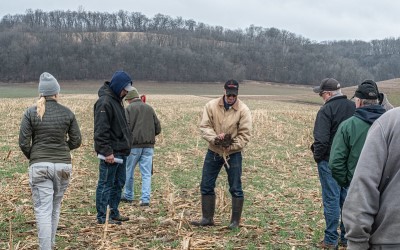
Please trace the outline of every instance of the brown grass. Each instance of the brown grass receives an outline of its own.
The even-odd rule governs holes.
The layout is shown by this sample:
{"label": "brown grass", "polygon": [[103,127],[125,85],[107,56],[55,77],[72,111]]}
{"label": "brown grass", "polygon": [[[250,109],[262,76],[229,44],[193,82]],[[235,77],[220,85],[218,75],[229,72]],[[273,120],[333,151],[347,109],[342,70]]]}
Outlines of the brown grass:
{"label": "brown grass", "polygon": [[[139,207],[137,199],[133,205],[121,204],[121,214],[130,216],[130,221],[120,226],[109,225],[106,234],[102,225],[96,225],[95,195],[98,173],[98,161],[93,150],[93,104],[97,98],[95,94],[63,95],[60,102],[75,111],[82,132],[83,140],[82,146],[73,152],[73,178],[64,198],[57,240],[58,249],[281,249],[310,249],[322,238],[324,225],[317,172],[309,148],[312,141],[312,130],[315,116],[321,102],[315,95],[302,93],[289,96],[241,96],[252,111],[254,125],[252,140],[244,152],[243,185],[246,196],[241,229],[233,232],[227,229],[230,217],[230,199],[225,172],[221,171],[217,184],[216,228],[193,228],[188,221],[201,217],[199,186],[203,159],[206,151],[206,143],[201,139],[198,128],[203,106],[210,98],[205,96],[183,95],[148,95],[148,103],[154,107],[162,124],[162,134],[158,137],[155,151],[153,185],[151,206],[147,208]],[[34,103],[35,98],[0,99],[0,111],[3,115],[0,126],[0,248],[29,249],[37,249],[37,237],[27,172],[28,162],[20,151],[17,144],[20,119],[25,109]],[[135,178],[135,199],[140,193],[140,174],[136,169]]]}

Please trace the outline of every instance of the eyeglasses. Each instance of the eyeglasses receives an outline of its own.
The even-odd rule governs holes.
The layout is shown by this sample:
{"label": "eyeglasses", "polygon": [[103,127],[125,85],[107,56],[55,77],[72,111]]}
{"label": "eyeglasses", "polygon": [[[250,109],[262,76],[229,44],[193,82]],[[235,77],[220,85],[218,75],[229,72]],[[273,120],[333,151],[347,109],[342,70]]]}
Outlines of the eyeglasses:
{"label": "eyeglasses", "polygon": [[320,98],[321,97],[326,93],[327,93],[327,91],[323,91],[319,93]]}
{"label": "eyeglasses", "polygon": [[234,98],[238,95],[232,94],[228,94],[227,97],[234,97]]}

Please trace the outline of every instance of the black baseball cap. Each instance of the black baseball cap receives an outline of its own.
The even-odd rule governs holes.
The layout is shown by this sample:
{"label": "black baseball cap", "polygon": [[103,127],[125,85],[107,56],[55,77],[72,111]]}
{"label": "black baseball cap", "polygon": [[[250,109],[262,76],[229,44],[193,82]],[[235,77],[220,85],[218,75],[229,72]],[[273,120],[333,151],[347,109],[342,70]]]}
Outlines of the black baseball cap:
{"label": "black baseball cap", "polygon": [[238,94],[239,84],[236,80],[230,79],[232,80],[228,80],[225,84],[224,87],[226,91],[226,95],[235,95],[237,96]]}
{"label": "black baseball cap", "polygon": [[326,78],[322,80],[320,86],[317,86],[313,88],[313,91],[316,93],[320,93],[324,91],[334,91],[340,89],[340,84],[336,79],[332,78]]}
{"label": "black baseball cap", "polygon": [[370,100],[378,99],[379,95],[379,94],[376,88],[371,84],[360,84],[355,92],[354,96],[352,97],[356,97],[362,99],[372,99]]}

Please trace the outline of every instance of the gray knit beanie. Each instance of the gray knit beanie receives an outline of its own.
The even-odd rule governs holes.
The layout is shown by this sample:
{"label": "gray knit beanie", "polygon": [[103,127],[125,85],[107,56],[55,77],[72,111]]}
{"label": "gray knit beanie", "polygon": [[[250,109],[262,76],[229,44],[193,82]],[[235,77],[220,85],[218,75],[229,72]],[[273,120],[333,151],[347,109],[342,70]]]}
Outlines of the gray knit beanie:
{"label": "gray knit beanie", "polygon": [[40,96],[52,96],[58,94],[60,91],[60,87],[57,80],[49,73],[45,72],[40,75],[38,90]]}

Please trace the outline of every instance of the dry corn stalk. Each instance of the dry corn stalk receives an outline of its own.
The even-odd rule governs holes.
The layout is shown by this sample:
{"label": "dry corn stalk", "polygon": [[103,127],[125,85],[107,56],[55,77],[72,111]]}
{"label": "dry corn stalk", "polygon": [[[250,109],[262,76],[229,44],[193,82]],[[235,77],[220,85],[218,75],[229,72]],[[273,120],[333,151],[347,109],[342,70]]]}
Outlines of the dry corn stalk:
{"label": "dry corn stalk", "polygon": [[175,193],[171,192],[168,197],[169,197],[168,202],[169,200],[169,207],[173,218],[175,216],[175,212],[174,199],[174,194]]}
{"label": "dry corn stalk", "polygon": [[10,157],[12,151],[10,149],[5,159],[6,160],[8,160]]}
{"label": "dry corn stalk", "polygon": [[9,249],[12,250],[13,250],[13,244],[12,229],[12,222],[10,218],[9,223]]}
{"label": "dry corn stalk", "polygon": [[104,227],[103,238],[103,242],[106,238],[108,227],[109,217],[110,209],[109,205],[107,205],[106,218],[105,224]]}
{"label": "dry corn stalk", "polygon": [[227,198],[225,189],[223,187],[219,186],[216,191],[217,193],[217,207],[219,212],[222,213],[227,208],[229,204],[228,203],[228,198]]}
{"label": "dry corn stalk", "polygon": [[[225,150],[226,149],[230,147],[235,141],[235,139],[233,139],[231,134],[225,134],[223,139],[221,139],[218,137],[215,138],[214,143],[214,144],[218,146],[222,146]],[[224,151],[222,157],[223,157],[225,164],[227,168],[231,168],[230,167],[228,163],[229,157],[225,151],[224,149]]]}
{"label": "dry corn stalk", "polygon": [[167,186],[165,190],[165,194],[166,200],[168,204],[168,210],[171,215],[171,217],[174,217],[175,215],[175,210],[174,201],[175,199],[173,189],[171,186],[171,182],[169,180],[167,183]]}
{"label": "dry corn stalk", "polygon": [[180,217],[180,221],[178,227],[178,234],[180,234],[180,231],[183,223],[184,215],[184,210],[185,212],[184,208],[183,210]]}
{"label": "dry corn stalk", "polygon": [[188,250],[190,249],[190,245],[191,237],[189,236],[185,236],[182,241],[182,248],[180,249],[184,250]]}

